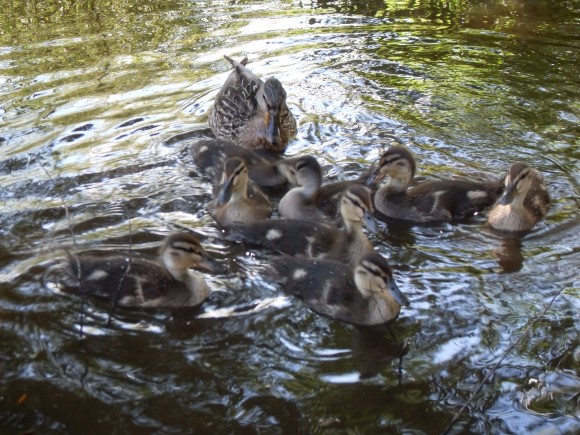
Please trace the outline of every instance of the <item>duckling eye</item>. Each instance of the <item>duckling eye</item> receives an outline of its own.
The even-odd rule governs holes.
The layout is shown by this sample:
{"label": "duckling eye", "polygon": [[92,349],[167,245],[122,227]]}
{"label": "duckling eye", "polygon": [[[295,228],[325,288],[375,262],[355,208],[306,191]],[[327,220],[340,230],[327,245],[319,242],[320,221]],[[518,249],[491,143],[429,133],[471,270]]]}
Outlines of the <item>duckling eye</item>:
{"label": "duckling eye", "polygon": [[400,162],[397,162],[397,166],[404,167],[405,165],[406,164],[402,161],[398,161]]}

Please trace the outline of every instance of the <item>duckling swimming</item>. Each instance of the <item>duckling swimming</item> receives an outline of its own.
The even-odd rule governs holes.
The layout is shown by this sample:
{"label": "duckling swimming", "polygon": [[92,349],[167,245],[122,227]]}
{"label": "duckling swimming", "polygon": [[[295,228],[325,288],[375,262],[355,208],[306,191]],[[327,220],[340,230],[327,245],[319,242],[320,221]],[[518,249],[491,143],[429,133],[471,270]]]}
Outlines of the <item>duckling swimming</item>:
{"label": "duckling swimming", "polygon": [[541,174],[535,169],[522,162],[515,162],[511,166],[505,179],[506,191],[488,214],[488,222],[491,227],[497,230],[509,232],[527,231],[537,224],[547,213],[550,202],[550,198]]}
{"label": "duckling swimming", "polygon": [[308,257],[324,257],[355,266],[363,255],[374,250],[372,245],[362,230],[364,224],[371,232],[377,232],[378,226],[372,214],[372,201],[368,190],[363,186],[351,185],[342,194],[340,204],[341,215],[344,229],[340,229],[335,225],[321,221],[293,219],[275,219],[258,221],[244,225],[231,225],[226,234],[226,239],[232,241],[240,241],[291,255],[300,255]]}
{"label": "duckling swimming", "polygon": [[223,56],[234,68],[217,95],[214,106],[209,117],[209,125],[217,138],[227,140],[248,148],[257,149],[263,149],[279,153],[284,151],[290,139],[296,135],[297,131],[296,121],[286,103],[286,92],[278,79],[272,77],[263,81],[246,68],[247,57],[240,62],[235,61],[227,56]]}
{"label": "duckling swimming", "polygon": [[264,158],[263,155],[255,151],[230,142],[218,139],[197,139],[190,145],[193,158],[196,165],[203,174],[211,178],[218,178],[224,162],[231,157],[237,157],[243,159],[248,169],[250,179],[256,184],[261,187],[278,187],[283,186],[292,181],[287,179],[287,172],[283,172],[279,167],[279,159],[273,160]]}
{"label": "duckling swimming", "polygon": [[443,180],[422,182],[410,188],[414,180],[416,166],[414,157],[409,150],[403,147],[396,146],[390,148],[382,155],[375,175],[380,179],[390,176],[388,183],[380,188],[375,194],[374,201],[375,208],[384,215],[390,218],[421,224],[452,221],[465,219],[493,204],[503,191],[503,184],[502,180],[490,182],[478,182],[464,179],[460,180]]}
{"label": "duckling swimming", "polygon": [[117,305],[128,307],[146,307],[167,308],[194,307],[199,305],[208,297],[209,289],[204,280],[192,272],[189,268],[199,268],[214,272],[219,269],[218,264],[205,251],[195,236],[187,233],[176,233],[168,237],[160,248],[158,262],[140,258],[117,255],[107,256],[97,256],[87,253],[69,256],[56,272],[62,275],[59,284],[63,291],[82,292],[103,299],[116,300]]}
{"label": "duckling swimming", "polygon": [[357,325],[381,325],[396,319],[402,306],[409,306],[409,300],[398,288],[387,260],[378,253],[369,253],[364,255],[352,269],[345,268],[343,263],[321,259],[306,259],[289,257],[273,259],[270,264],[270,274],[282,287],[284,291],[298,297],[313,311],[326,316]]}
{"label": "duckling swimming", "polygon": [[316,203],[317,195],[322,183],[322,170],[316,158],[310,155],[306,155],[292,159],[287,159],[281,166],[282,171],[287,173],[287,179],[295,179],[298,186],[293,188],[285,194],[279,202],[278,209],[280,216],[289,219],[307,219],[319,221],[323,221],[325,217],[322,211],[318,208]]}
{"label": "duckling swimming", "polygon": [[224,166],[221,187],[215,199],[208,204],[209,212],[219,225],[226,227],[235,223],[249,223],[259,219],[265,219],[269,218],[272,212],[272,206],[267,196],[261,192],[259,188],[251,183],[248,177],[248,169],[243,159],[235,157],[226,160]]}

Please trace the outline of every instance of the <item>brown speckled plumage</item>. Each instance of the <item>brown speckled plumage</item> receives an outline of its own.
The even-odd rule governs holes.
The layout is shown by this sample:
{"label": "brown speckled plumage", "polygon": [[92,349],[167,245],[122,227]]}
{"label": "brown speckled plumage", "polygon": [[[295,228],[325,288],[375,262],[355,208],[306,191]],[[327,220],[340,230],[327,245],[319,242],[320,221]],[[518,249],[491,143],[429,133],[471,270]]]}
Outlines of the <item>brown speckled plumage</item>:
{"label": "brown speckled plumage", "polygon": [[209,117],[209,125],[217,138],[227,140],[248,148],[266,150],[279,153],[284,151],[290,139],[296,135],[297,130],[296,121],[286,103],[286,92],[278,79],[272,77],[263,81],[246,68],[247,59],[237,62],[230,58],[225,56],[234,68],[219,92],[217,96]]}

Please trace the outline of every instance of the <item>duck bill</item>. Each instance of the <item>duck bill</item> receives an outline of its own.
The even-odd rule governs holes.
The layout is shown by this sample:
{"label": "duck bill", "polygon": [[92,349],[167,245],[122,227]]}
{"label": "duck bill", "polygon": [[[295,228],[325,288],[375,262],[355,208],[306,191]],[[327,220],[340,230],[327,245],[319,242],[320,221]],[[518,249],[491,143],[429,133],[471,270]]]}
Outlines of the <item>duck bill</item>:
{"label": "duck bill", "polygon": [[223,273],[225,270],[223,266],[214,259],[210,257],[206,252],[203,258],[203,261],[198,264],[197,268],[203,270],[214,273]]}
{"label": "duck bill", "polygon": [[508,205],[513,201],[514,195],[514,185],[510,184],[507,188],[500,200],[499,203],[501,205]]}
{"label": "duck bill", "polygon": [[273,146],[277,146],[279,144],[280,140],[279,136],[278,117],[276,113],[269,113],[267,119],[267,128],[266,133],[267,135],[267,139]]}
{"label": "duck bill", "polygon": [[370,231],[374,234],[378,233],[379,229],[378,223],[372,214],[371,211],[367,210],[364,215],[363,218],[363,222],[366,227]]}
{"label": "duck bill", "polygon": [[387,292],[392,298],[395,302],[401,306],[409,306],[410,302],[408,298],[401,292],[393,278],[390,284],[387,288]]}
{"label": "duck bill", "polygon": [[233,184],[231,179],[226,179],[221,188],[217,196],[216,201],[219,206],[226,204],[230,199],[232,194],[233,187]]}
{"label": "duck bill", "polygon": [[386,174],[382,174],[384,173],[380,170],[380,167],[376,167],[372,172],[366,181],[366,185],[369,186],[375,185],[382,181],[385,178]]}

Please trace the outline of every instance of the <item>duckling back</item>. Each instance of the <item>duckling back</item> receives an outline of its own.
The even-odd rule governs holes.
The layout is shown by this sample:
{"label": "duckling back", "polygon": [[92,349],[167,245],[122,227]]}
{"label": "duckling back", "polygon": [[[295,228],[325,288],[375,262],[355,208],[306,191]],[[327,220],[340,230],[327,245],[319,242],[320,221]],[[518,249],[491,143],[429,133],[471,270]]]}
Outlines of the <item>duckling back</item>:
{"label": "duckling back", "polygon": [[217,263],[207,254],[195,236],[187,233],[176,233],[167,237],[160,249],[158,261],[153,261],[130,254],[126,256],[118,255],[96,255],[91,253],[71,254],[53,271],[58,285],[64,291],[87,294],[99,298],[115,301],[118,306],[132,307],[160,307],[169,308],[197,306],[205,300],[209,293],[209,288],[203,279],[192,272],[190,268],[199,268],[211,271],[219,271]]}
{"label": "duckling back", "polygon": [[342,263],[323,259],[310,260],[297,258],[288,258],[272,259],[269,265],[268,275],[282,287],[284,291],[298,297],[311,309],[320,314],[343,321],[359,325],[374,325],[387,323],[398,316],[401,305],[408,305],[408,300],[400,291],[394,282],[388,263],[378,253],[369,253],[362,257],[355,268],[345,267]]}
{"label": "duckling back", "polygon": [[377,172],[379,178],[389,177],[389,181],[376,192],[374,200],[375,208],[382,214],[390,218],[423,224],[463,220],[472,216],[494,203],[503,191],[503,184],[501,180],[486,182],[480,182],[464,179],[459,179],[428,181],[414,185],[414,179],[416,164],[412,153],[403,147],[392,147],[384,153],[380,160]]}

